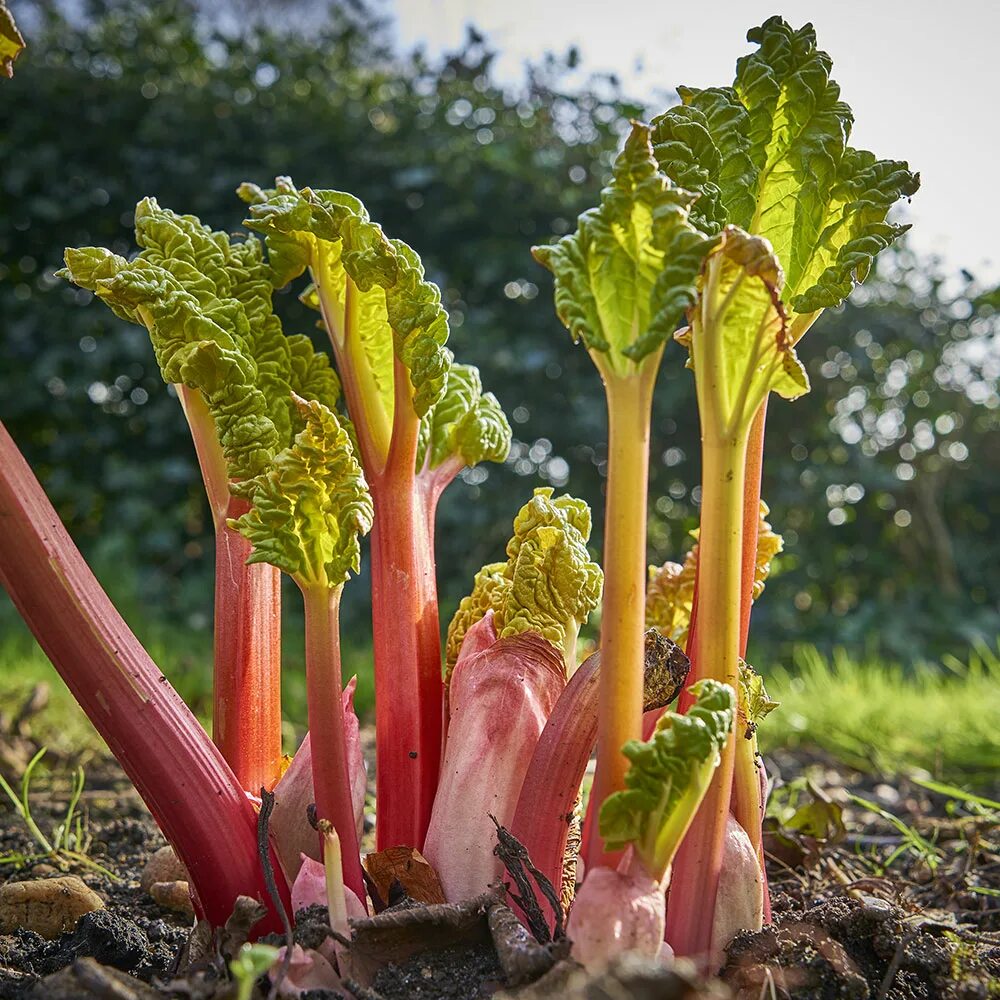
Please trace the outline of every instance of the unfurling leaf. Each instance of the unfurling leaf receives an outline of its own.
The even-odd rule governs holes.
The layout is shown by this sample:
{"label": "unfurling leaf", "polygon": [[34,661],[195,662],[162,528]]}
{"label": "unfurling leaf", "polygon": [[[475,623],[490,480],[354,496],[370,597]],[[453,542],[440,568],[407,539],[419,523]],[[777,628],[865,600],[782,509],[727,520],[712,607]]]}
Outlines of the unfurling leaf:
{"label": "unfurling leaf", "polygon": [[747,33],[759,49],[739,60],[733,87],[678,88],[683,102],[652,121],[652,140],[660,168],[677,183],[702,195],[692,208],[692,223],[713,234],[729,223],[769,240],[786,273],[784,297],[795,337],[808,326],[810,314],[842,301],[870,270],[875,257],[909,227],[886,222],[890,207],[916,192],[920,179],[902,162],[876,159],[873,154],[848,146],[854,116],[830,78],[831,58],[817,47],[812,24],[795,31],[778,16]]}
{"label": "unfurling leaf", "polygon": [[576,341],[582,340],[600,370],[623,375],[633,371],[644,358],[662,347],[695,297],[695,284],[701,261],[711,244],[688,220],[696,195],[676,186],[657,165],[650,142],[649,126],[634,121],[624,149],[615,162],[612,181],[601,192],[601,205],[580,215],[577,230],[550,246],[533,247],[533,256],[555,276],[555,311]]}
{"label": "unfurling leaf", "polygon": [[567,664],[574,665],[577,631],[600,601],[603,579],[600,567],[590,559],[587,545],[591,529],[590,510],[584,502],[566,495],[554,498],[552,487],[537,488],[532,499],[522,507],[514,520],[513,534],[507,546],[508,562],[489,564],[477,574],[472,594],[462,601],[448,629],[447,652],[448,672],[455,662],[467,629],[492,609],[498,637],[507,637],[530,631],[536,632],[563,651]]}
{"label": "unfurling leaf", "polygon": [[631,741],[622,748],[630,763],[625,780],[627,789],[609,796],[600,807],[599,829],[609,851],[619,851],[632,844],[653,879],[662,879],[708,787],[733,724],[736,707],[736,694],[728,685],[707,678],[689,688],[696,700],[685,716],[670,711],[661,716],[651,739],[645,742]]}
{"label": "unfurling leaf", "polygon": [[277,451],[288,446],[301,421],[292,401],[291,392],[335,406],[340,386],[325,354],[317,354],[306,336],[286,337],[272,309],[273,272],[256,237],[234,243],[224,232],[214,232],[194,217],[177,215],[147,198],[137,204],[135,216],[136,239],[142,251],[131,261],[100,248],[66,249],[66,267],[58,274],[97,294],[119,317],[147,328],[164,380],[201,391],[213,417],[231,480],[249,479],[263,471]]}
{"label": "unfurling leaf", "polygon": [[373,517],[372,502],[360,467],[355,457],[347,434],[334,413],[320,402],[294,399],[305,425],[290,447],[277,454],[268,470],[255,479],[247,493],[253,507],[240,519],[230,521],[230,527],[240,531],[254,546],[249,562],[268,562],[290,575],[303,588],[321,586],[333,589],[344,583],[351,572],[358,572],[360,556],[359,536],[369,532]]}
{"label": "unfurling leaf", "polygon": [[697,566],[697,544],[688,551],[683,564],[668,561],[659,567],[649,566],[646,600],[646,626],[655,629],[682,648],[686,648],[693,606],[695,581]]}
{"label": "unfurling leaf", "polygon": [[787,399],[795,399],[809,390],[808,377],[790,341],[784,307],[780,297],[784,275],[768,241],[731,226],[725,227],[716,246],[705,259],[699,282],[699,301],[690,313],[691,325],[684,338],[695,374],[701,420],[726,437],[744,434],[765,397],[772,390]]}
{"label": "unfurling leaf", "polygon": [[473,466],[483,461],[504,462],[510,450],[511,428],[495,396],[491,393],[483,393],[479,371],[470,365],[452,364],[448,371],[444,393],[421,420],[417,459],[417,469],[436,470],[446,465],[452,466],[455,472],[466,466]]}
{"label": "unfurling leaf", "polygon": [[759,723],[767,716],[781,704],[772,700],[768,695],[761,675],[751,666],[741,659],[740,663],[739,684],[738,731],[747,739],[754,738]]}
{"label": "unfurling leaf", "polygon": [[13,77],[13,64],[25,47],[25,42],[19,31],[12,15],[7,6],[5,0],[0,0],[0,71],[9,78]]}
{"label": "unfurling leaf", "polygon": [[[693,605],[698,553],[697,541],[688,551],[682,564],[668,561],[661,566],[649,566],[646,599],[646,625],[675,642],[682,649],[686,648]],[[773,558],[784,548],[782,536],[774,532],[766,517],[769,512],[767,505],[761,500],[752,598],[756,601],[762,596]]]}
{"label": "unfurling leaf", "polygon": [[[451,358],[444,345],[448,337],[447,317],[436,285],[424,280],[423,266],[415,252],[400,240],[388,239],[358,199],[342,192],[295,187],[289,178],[278,178],[275,189],[266,191],[245,183],[238,193],[251,204],[247,226],[265,235],[278,283],[283,285],[309,269],[316,287],[314,297],[334,338],[356,337],[361,351],[351,361],[365,369],[365,376],[386,418],[391,424],[393,404],[393,357],[397,357],[406,365],[413,390],[413,406],[420,417],[442,396]],[[349,317],[350,330],[345,328],[345,316]]]}
{"label": "unfurling leaf", "polygon": [[768,505],[761,500],[760,505],[760,515],[757,538],[757,547],[752,597],[754,601],[759,599],[765,588],[766,581],[770,573],[772,560],[783,550],[783,537],[774,531],[770,523],[766,520],[769,510]]}

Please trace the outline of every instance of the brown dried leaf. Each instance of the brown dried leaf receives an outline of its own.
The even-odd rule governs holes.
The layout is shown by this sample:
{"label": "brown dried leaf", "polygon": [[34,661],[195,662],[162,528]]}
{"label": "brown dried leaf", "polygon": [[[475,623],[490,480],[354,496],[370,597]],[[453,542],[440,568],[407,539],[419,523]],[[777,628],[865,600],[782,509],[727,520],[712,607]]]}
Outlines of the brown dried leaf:
{"label": "brown dried leaf", "polygon": [[368,854],[362,862],[380,898],[385,902],[389,901],[391,887],[397,881],[410,899],[427,904],[438,904],[446,902],[442,887],[434,868],[415,848],[399,846]]}

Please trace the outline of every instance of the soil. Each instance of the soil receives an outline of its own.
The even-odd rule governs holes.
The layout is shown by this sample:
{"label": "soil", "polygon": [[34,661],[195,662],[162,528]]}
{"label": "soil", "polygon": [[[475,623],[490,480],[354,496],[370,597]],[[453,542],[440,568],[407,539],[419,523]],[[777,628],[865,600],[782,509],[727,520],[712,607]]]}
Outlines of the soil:
{"label": "soil", "polygon": [[[812,830],[771,831],[768,864],[775,923],[757,934],[742,933],[732,944],[720,981],[699,982],[686,974],[628,961],[595,980],[562,962],[538,984],[503,994],[525,998],[734,997],[738,1000],[853,998],[864,1000],[975,1000],[1000,996],[1000,814],[923,788],[906,779],[891,780],[849,771],[826,758],[798,753],[768,760],[769,771],[786,781],[806,773],[836,814],[842,809],[845,827],[827,843]],[[113,761],[91,762],[82,801],[93,841],[87,856],[115,877],[75,864],[66,866],[104,899],[107,908],[84,915],[74,931],[50,942],[26,930],[0,937],[0,1000],[59,997],[234,997],[223,970],[215,972],[211,989],[174,979],[179,954],[191,932],[191,919],[162,908],[138,886],[143,864],[164,842],[137,797]],[[477,942],[426,952],[380,970],[371,986],[355,994],[362,1000],[475,1000],[505,986],[493,946]],[[45,831],[61,820],[68,793],[67,784],[40,775],[31,799],[33,814]],[[0,801],[0,857],[36,850],[21,818]],[[0,863],[0,882],[60,874],[47,862],[27,867]],[[128,975],[101,980],[101,965]],[[312,990],[307,1000],[328,1000],[336,994]],[[883,812],[857,804],[850,796],[859,795]],[[64,970],[62,980],[40,981]],[[153,983],[153,991],[139,992],[142,983]]]}

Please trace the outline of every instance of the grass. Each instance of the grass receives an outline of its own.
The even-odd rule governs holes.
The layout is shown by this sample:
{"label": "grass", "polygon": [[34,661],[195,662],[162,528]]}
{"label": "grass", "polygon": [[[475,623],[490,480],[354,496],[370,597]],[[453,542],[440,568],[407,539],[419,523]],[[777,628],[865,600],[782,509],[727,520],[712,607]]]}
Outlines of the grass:
{"label": "grass", "polygon": [[[0,618],[0,712],[15,713],[36,685],[44,683],[50,688],[49,706],[31,721],[34,739],[63,755],[87,755],[103,744],[59,676],[23,625],[8,618]],[[135,629],[155,662],[207,727],[211,717],[211,634],[201,631],[185,631],[161,625]],[[300,628],[287,627],[283,636],[283,709],[286,722],[286,750],[292,752],[305,731],[306,707],[304,664],[304,642]],[[354,703],[363,723],[374,715],[374,688],[371,646],[355,645],[343,650],[343,668],[345,681],[356,673],[359,679]]]}
{"label": "grass", "polygon": [[[818,747],[848,765],[885,774],[922,773],[925,778],[975,785],[990,795],[995,792],[1000,754],[1000,653],[982,644],[969,651],[964,661],[950,656],[942,663],[913,670],[877,659],[854,659],[843,649],[826,658],[813,647],[798,647],[789,666],[766,671],[768,691],[781,705],[760,728],[761,747]],[[0,618],[0,712],[17,708],[37,683],[48,682],[51,692],[50,706],[33,721],[36,739],[65,754],[91,751],[101,744],[58,676],[21,624]],[[154,659],[203,721],[210,717],[210,636],[204,632],[185,632],[156,626],[137,629]],[[302,634],[291,623],[285,634],[284,709],[289,722],[286,743],[291,750],[302,733],[306,716]],[[371,718],[374,698],[370,646],[344,643],[344,678],[359,674],[356,702],[362,720]]]}
{"label": "grass", "polygon": [[970,650],[964,660],[948,656],[943,663],[908,670],[899,665],[875,659],[857,660],[841,649],[828,658],[809,646],[796,649],[791,668],[777,668],[766,672],[768,691],[781,705],[760,728],[762,748],[812,746],[823,750],[850,765],[887,774],[923,772],[932,779],[959,781],[986,787],[997,782],[997,763],[1000,759],[1000,653],[982,643]]}

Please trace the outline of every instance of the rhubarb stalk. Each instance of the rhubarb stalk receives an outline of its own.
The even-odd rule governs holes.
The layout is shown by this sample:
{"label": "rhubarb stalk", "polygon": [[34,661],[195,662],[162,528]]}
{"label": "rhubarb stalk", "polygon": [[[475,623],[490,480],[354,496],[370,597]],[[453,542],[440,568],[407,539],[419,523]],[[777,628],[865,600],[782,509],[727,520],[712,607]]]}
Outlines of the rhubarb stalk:
{"label": "rhubarb stalk", "polygon": [[[702,505],[698,555],[697,628],[692,628],[693,670],[697,678],[712,678],[739,690],[744,548],[744,489],[748,442],[754,420],[770,390],[792,399],[808,391],[808,381],[788,339],[785,315],[780,298],[783,275],[769,243],[729,226],[704,264],[699,297],[690,314],[691,326],[680,338],[688,345],[695,374],[702,438]],[[713,931],[735,768],[736,740],[731,735],[722,753],[719,769],[678,854],[667,919],[667,940],[678,954],[708,962],[715,946]]]}
{"label": "rhubarb stalk", "polygon": [[345,883],[363,900],[364,894],[352,793],[342,688],[339,636],[339,604],[343,585],[351,572],[357,573],[360,559],[359,535],[370,530],[372,517],[371,501],[348,435],[333,412],[318,402],[293,397],[304,426],[290,447],[276,455],[270,468],[248,484],[250,511],[229,525],[253,544],[251,563],[268,562],[289,574],[302,592],[305,608],[307,692],[310,730],[312,777],[318,816],[334,825],[343,849]]}
{"label": "rhubarb stalk", "polygon": [[312,753],[313,782],[318,817],[332,822],[344,845],[342,860],[344,881],[362,900],[365,894],[355,823],[343,704],[339,636],[339,607],[343,587],[330,588],[320,585],[303,586],[308,711]]}
{"label": "rhubarb stalk", "polygon": [[422,848],[438,779],[442,737],[441,657],[433,543],[434,511],[439,493],[462,467],[486,459],[503,461],[509,446],[509,429],[492,396],[482,394],[477,372],[471,381],[444,345],[449,332],[438,288],[424,279],[420,259],[404,242],[388,239],[355,197],[339,192],[296,188],[288,178],[279,178],[273,191],[243,184],[239,194],[251,204],[249,226],[264,233],[283,284],[308,270],[314,284],[303,299],[320,311],[332,344],[362,462],[376,504],[372,546],[372,593],[376,696],[377,842],[381,849],[402,844]]}
{"label": "rhubarb stalk", "polygon": [[[256,932],[281,930],[281,922],[270,901],[257,852],[255,811],[225,760],[117,612],[81,556],[6,429],[0,423],[0,519],[4,540],[0,550],[0,579],[29,628],[138,791],[190,875],[201,913],[213,924],[221,927],[232,913],[237,898],[244,894],[263,902],[269,915]],[[286,882],[272,857],[279,892],[286,905],[290,902]]]}
{"label": "rhubarb stalk", "polygon": [[[692,298],[699,264],[710,244],[687,220],[695,197],[674,185],[656,164],[647,125],[635,122],[615,165],[611,183],[602,191],[600,206],[580,216],[577,230],[551,246],[533,248],[536,259],[554,273],[556,311],[575,339],[583,341],[605,384],[609,425],[609,449],[604,565],[606,578],[601,635],[601,693],[598,728],[598,753],[593,798],[597,805],[622,788],[627,767],[622,745],[641,736],[647,487],[650,405],[663,347]],[[596,837],[590,837],[587,864],[613,863]]]}

